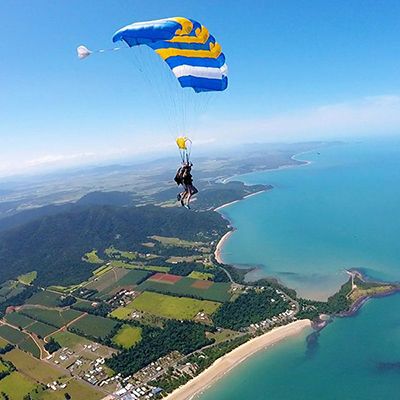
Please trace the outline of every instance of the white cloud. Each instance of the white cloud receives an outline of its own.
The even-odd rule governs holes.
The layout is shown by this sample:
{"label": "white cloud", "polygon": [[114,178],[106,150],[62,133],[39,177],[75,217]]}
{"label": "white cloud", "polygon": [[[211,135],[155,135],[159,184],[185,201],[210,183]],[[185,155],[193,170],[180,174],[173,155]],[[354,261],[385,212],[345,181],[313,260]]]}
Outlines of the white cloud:
{"label": "white cloud", "polygon": [[61,164],[73,160],[81,160],[90,158],[96,155],[95,153],[89,152],[88,153],[68,154],[53,154],[46,155],[26,161],[25,167],[33,167],[33,168],[51,164]]}
{"label": "white cloud", "polygon": [[330,104],[307,109],[298,110],[264,118],[245,120],[232,120],[220,123],[215,132],[224,132],[231,139],[235,139],[235,141],[254,140],[260,141],[293,140],[297,141],[302,140],[327,139],[344,137],[378,135],[387,133],[400,132],[400,96],[394,95],[384,95],[364,98],[356,101]]}

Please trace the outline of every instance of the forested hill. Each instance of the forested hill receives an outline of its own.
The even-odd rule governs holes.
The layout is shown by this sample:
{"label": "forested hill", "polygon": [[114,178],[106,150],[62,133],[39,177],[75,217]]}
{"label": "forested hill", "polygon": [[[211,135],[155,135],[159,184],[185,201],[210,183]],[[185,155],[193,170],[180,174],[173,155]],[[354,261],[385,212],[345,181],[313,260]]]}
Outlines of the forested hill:
{"label": "forested hill", "polygon": [[81,260],[83,254],[94,249],[103,250],[111,245],[123,249],[135,249],[151,235],[172,236],[190,240],[209,239],[215,238],[227,230],[227,222],[216,212],[189,212],[185,209],[179,208],[162,208],[150,205],[141,207],[128,207],[98,206],[84,207],[78,206],[67,212],[43,217],[0,234],[0,282],[33,270],[38,272],[37,283],[43,285],[58,284],[67,285],[79,282],[89,277],[95,266]]}

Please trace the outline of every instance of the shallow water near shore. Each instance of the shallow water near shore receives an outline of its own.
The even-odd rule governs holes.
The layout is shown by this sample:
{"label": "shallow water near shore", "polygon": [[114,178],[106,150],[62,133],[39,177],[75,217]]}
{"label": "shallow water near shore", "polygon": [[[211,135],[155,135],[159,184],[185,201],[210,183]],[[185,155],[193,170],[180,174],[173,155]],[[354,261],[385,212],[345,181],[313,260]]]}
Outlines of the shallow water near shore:
{"label": "shallow water near shore", "polygon": [[224,262],[238,265],[259,265],[258,269],[248,276],[253,279],[264,276],[274,276],[303,296],[323,299],[337,290],[347,279],[345,269],[356,268],[361,269],[371,277],[391,281],[400,281],[400,247],[397,242],[400,235],[400,143],[389,141],[371,142],[337,145],[326,147],[297,156],[296,159],[309,160],[313,163],[299,167],[253,173],[234,178],[250,184],[257,183],[272,184],[274,189],[221,209],[221,213],[230,219],[237,229],[224,244],[221,255]]}
{"label": "shallow water near shore", "polygon": [[357,400],[398,399],[400,389],[400,313],[400,293],[389,297],[370,300],[355,317],[339,318],[322,330],[316,339],[307,343],[306,334],[289,339],[268,350],[255,355],[230,372],[215,385],[196,398],[200,400],[240,400],[244,399],[261,400],[315,400],[319,399],[330,400],[344,399]]}

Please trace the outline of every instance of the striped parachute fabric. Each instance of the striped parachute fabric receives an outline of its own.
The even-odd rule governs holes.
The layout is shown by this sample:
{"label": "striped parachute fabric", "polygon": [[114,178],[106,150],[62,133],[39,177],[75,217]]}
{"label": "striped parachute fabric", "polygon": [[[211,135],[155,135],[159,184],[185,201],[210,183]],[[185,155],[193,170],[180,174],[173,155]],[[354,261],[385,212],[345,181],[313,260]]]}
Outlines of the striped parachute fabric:
{"label": "striped parachute fabric", "polygon": [[124,41],[131,47],[142,45],[146,45],[153,49],[169,66],[182,87],[190,87],[196,92],[219,91],[225,90],[228,84],[227,73],[227,67],[221,46],[203,25],[196,21],[181,17],[169,18],[151,21],[133,23],[118,30],[113,37],[113,42]]}

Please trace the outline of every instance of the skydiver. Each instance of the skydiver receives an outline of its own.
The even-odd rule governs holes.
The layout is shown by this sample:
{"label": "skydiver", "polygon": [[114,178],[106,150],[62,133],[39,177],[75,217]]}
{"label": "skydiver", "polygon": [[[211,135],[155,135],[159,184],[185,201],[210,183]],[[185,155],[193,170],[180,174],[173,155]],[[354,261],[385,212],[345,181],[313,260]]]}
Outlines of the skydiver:
{"label": "skydiver", "polygon": [[[190,205],[189,204],[192,196],[198,193],[198,189],[193,185],[193,178],[191,174],[191,168],[194,164],[187,162],[178,170],[176,179],[179,173],[179,178],[183,185],[184,191],[177,196],[178,199],[185,208],[190,209]],[[186,205],[185,203],[186,200]]]}

